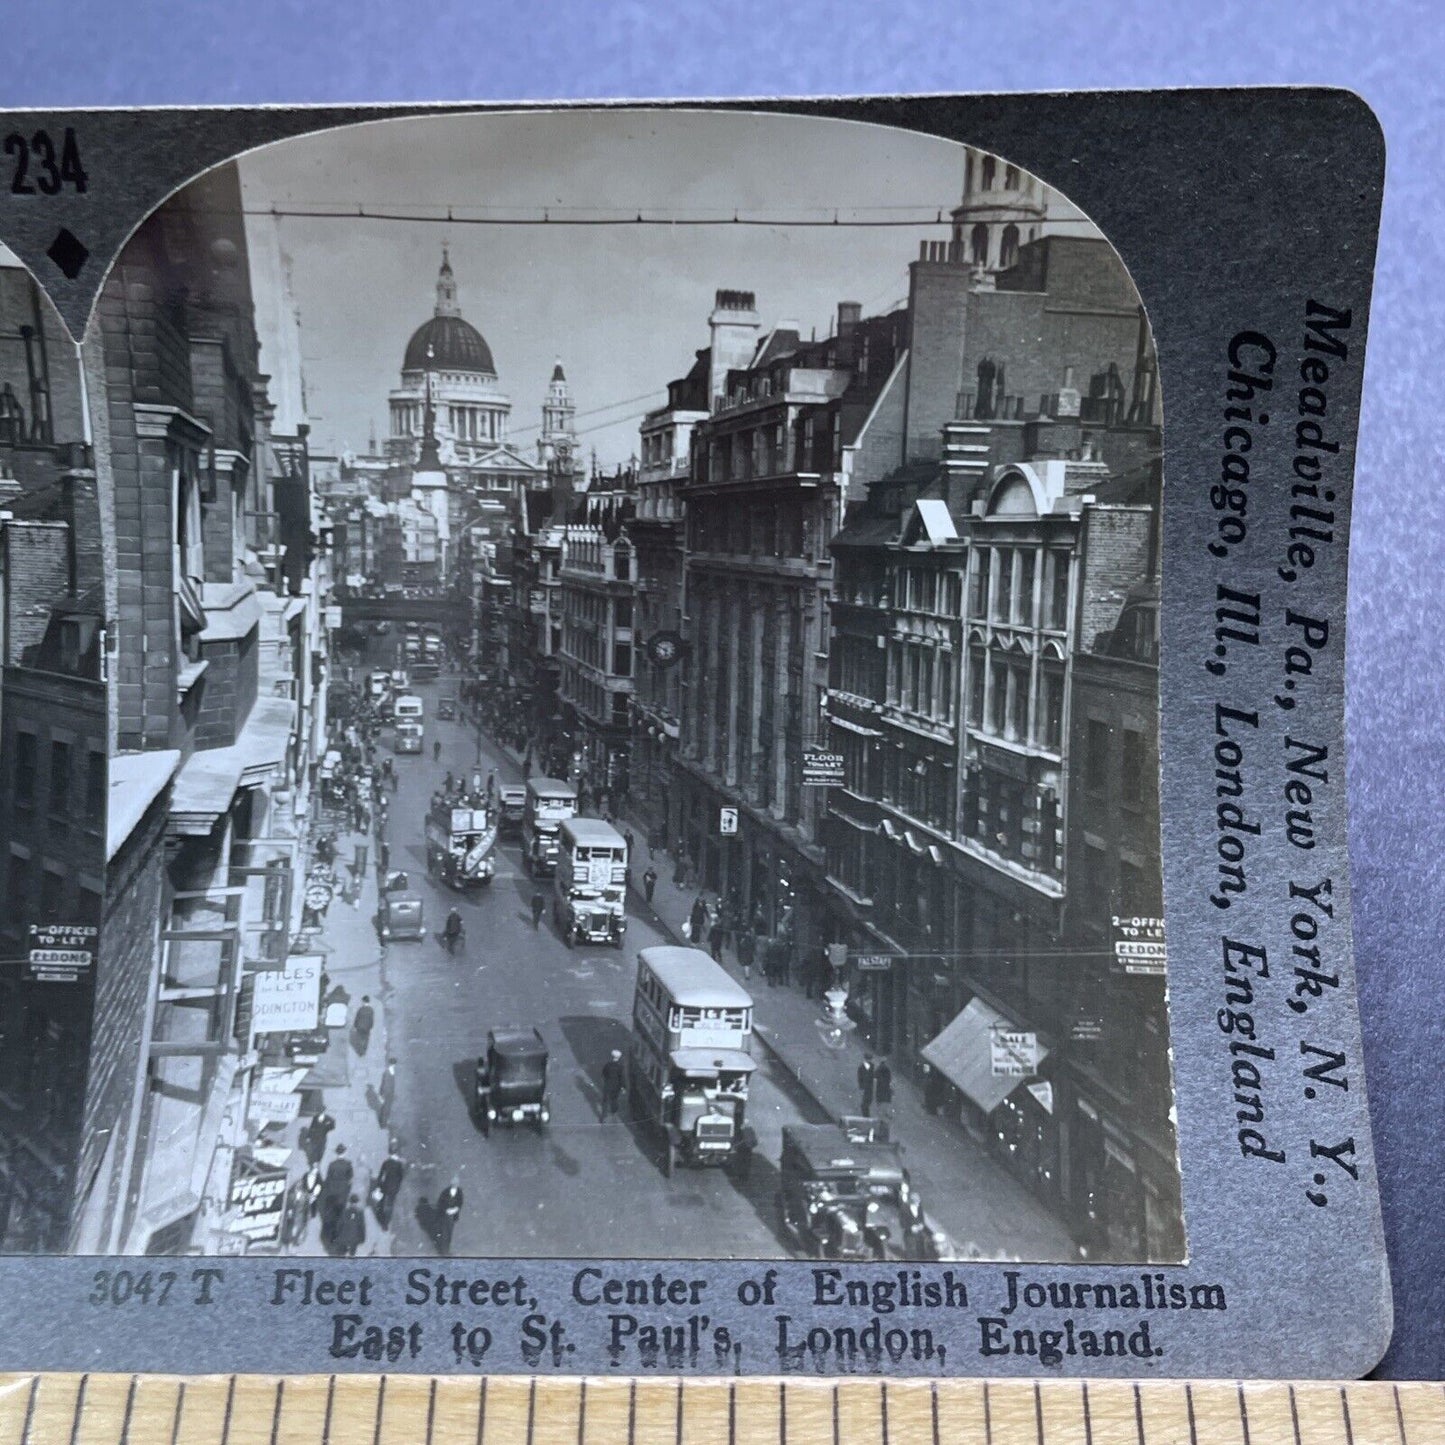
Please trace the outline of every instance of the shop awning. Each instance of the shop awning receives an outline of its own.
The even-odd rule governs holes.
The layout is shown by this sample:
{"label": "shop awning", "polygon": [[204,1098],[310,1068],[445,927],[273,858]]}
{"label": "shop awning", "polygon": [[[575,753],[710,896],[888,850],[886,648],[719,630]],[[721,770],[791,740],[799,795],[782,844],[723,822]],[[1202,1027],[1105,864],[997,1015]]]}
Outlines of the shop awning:
{"label": "shop awning", "polygon": [[[994,1072],[994,1030],[1014,1032],[1017,1026],[976,997],[921,1051],[922,1057],[941,1072],[986,1114],[996,1109],[1027,1076],[1017,1072]],[[1049,1051],[1040,1041],[1037,1045],[1037,1062],[1041,1064]]]}
{"label": "shop awning", "polygon": [[883,736],[881,730],[859,724],[835,714],[829,714],[829,720],[833,725],[863,737],[876,738]]}

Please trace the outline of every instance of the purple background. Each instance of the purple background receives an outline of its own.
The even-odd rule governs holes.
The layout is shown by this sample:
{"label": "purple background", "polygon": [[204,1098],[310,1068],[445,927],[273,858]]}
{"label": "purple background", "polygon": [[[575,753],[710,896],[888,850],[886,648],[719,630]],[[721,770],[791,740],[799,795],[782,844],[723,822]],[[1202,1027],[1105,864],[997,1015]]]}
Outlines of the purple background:
{"label": "purple background", "polygon": [[252,0],[245,4],[13,0],[6,6],[0,107],[823,94],[1302,83],[1342,85],[1360,92],[1383,120],[1389,164],[1360,443],[1352,554],[1348,707],[1356,941],[1374,1124],[1395,1282],[1396,1338],[1381,1374],[1438,1378],[1445,1373],[1445,1230],[1437,1219],[1442,1026],[1436,977],[1442,906],[1445,631],[1438,626],[1437,539],[1445,522],[1445,460],[1440,421],[1445,328],[1442,79],[1445,27],[1429,0],[1299,5],[1131,0],[1111,5],[1013,0],[980,5],[931,0],[731,0],[717,5],[658,0],[554,0],[505,6],[469,0]]}

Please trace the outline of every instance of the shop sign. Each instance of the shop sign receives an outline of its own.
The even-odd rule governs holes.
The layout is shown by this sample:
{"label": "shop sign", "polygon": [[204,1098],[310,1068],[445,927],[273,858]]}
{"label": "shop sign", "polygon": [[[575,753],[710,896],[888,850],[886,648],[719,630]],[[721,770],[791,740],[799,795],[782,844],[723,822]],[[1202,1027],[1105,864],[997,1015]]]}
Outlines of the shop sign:
{"label": "shop sign", "polygon": [[807,786],[839,786],[845,783],[845,761],[843,753],[805,746],[802,757],[802,785]]}
{"label": "shop sign", "polygon": [[1070,1037],[1073,1042],[1082,1043],[1100,1042],[1103,1038],[1104,1028],[1102,1017],[1095,1015],[1084,1015],[1076,1018],[1070,1026]]}
{"label": "shop sign", "polygon": [[1113,916],[1111,920],[1114,944],[1113,949],[1116,970],[1133,975],[1166,975],[1167,961],[1163,919],[1154,917],[1127,917]]}
{"label": "shop sign", "polygon": [[253,1093],[249,1102],[248,1121],[257,1128],[272,1125],[284,1125],[293,1121],[299,1115],[301,1100],[300,1094],[294,1093]]}
{"label": "shop sign", "polygon": [[94,964],[94,944],[99,930],[93,925],[31,924],[28,929],[29,943],[26,976],[29,981],[43,983],[76,983]]}
{"label": "shop sign", "polygon": [[318,956],[299,955],[288,958],[284,970],[260,973],[252,976],[252,995],[249,1034],[310,1031],[317,1029],[320,1009],[320,977],[323,960]]}
{"label": "shop sign", "polygon": [[881,972],[888,971],[891,967],[892,955],[886,953],[856,954],[853,961],[860,972]]}
{"label": "shop sign", "polygon": [[1036,1033],[999,1026],[995,1026],[990,1032],[991,1074],[996,1077],[1028,1077],[1037,1071],[1039,1048]]}
{"label": "shop sign", "polygon": [[287,1186],[286,1170],[259,1167],[251,1160],[238,1156],[231,1183],[229,1203],[237,1218],[233,1233],[243,1234],[256,1243],[279,1239]]}
{"label": "shop sign", "polygon": [[724,836],[732,836],[738,833],[739,810],[734,807],[721,807],[719,811],[719,833]]}
{"label": "shop sign", "polygon": [[328,605],[325,609],[325,626],[330,630],[339,629],[343,624],[343,618],[342,607],[335,605]]}
{"label": "shop sign", "polygon": [[1048,1115],[1052,1115],[1054,1111],[1054,1096],[1052,1083],[1046,1080],[1029,1083],[1026,1088]]}

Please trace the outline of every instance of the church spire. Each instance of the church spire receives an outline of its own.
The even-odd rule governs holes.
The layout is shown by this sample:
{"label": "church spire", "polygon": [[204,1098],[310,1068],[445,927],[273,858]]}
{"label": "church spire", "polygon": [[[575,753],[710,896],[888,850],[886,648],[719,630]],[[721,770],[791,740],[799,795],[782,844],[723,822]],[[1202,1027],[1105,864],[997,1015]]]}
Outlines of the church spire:
{"label": "church spire", "polygon": [[416,473],[437,473],[443,471],[435,429],[435,408],[433,396],[431,363],[433,358],[432,348],[428,346],[425,385],[424,433],[415,469]]}
{"label": "church spire", "polygon": [[436,300],[435,315],[439,317],[460,315],[455,278],[449,260],[449,248],[444,240],[442,260],[436,286]]}
{"label": "church spire", "polygon": [[551,379],[542,409],[542,425],[537,445],[539,461],[545,465],[552,459],[568,460],[576,451],[577,441],[574,423],[575,407],[560,358],[555,361]]}

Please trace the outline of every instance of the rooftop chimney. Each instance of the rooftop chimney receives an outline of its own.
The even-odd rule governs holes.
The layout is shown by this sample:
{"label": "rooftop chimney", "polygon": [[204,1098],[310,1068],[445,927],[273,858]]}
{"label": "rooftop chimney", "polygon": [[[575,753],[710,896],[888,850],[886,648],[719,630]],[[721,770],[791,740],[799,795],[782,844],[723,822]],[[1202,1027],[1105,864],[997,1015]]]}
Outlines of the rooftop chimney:
{"label": "rooftop chimney", "polygon": [[720,289],[715,293],[715,307],[709,318],[710,335],[709,408],[715,411],[725,391],[728,371],[748,366],[755,350],[760,322],[756,307],[755,292]]}
{"label": "rooftop chimney", "polygon": [[847,334],[861,321],[862,305],[854,301],[840,301],[837,308],[837,334],[841,337]]}

